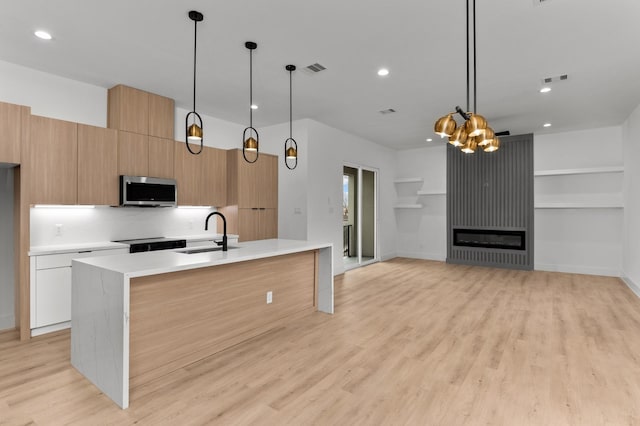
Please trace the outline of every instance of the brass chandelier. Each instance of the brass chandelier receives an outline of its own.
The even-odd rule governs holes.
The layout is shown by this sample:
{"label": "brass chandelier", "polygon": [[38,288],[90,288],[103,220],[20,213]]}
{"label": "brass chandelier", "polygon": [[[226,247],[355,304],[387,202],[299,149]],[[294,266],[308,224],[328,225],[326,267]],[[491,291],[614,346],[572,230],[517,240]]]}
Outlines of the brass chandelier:
{"label": "brass chandelier", "polygon": [[[476,68],[476,13],[475,0],[466,0],[466,23],[467,27],[466,34],[467,72],[467,110],[463,111],[459,106],[455,106],[455,111],[451,112],[437,120],[434,127],[434,132],[442,137],[440,138],[448,137],[450,144],[461,149],[462,152],[469,154],[475,152],[477,147],[481,147],[484,152],[493,152],[498,150],[500,146],[500,141],[484,117],[476,113],[477,99]],[[473,97],[474,105],[473,112],[470,112],[470,41],[469,8],[470,2],[472,2],[473,12]],[[457,112],[465,121],[459,126],[453,117]]]}

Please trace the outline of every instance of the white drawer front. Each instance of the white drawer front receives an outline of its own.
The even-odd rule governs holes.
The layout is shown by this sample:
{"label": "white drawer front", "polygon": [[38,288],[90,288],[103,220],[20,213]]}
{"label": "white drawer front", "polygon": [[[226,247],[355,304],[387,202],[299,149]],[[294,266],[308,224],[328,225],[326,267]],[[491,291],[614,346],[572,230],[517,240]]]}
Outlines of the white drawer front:
{"label": "white drawer front", "polygon": [[86,257],[91,257],[120,254],[125,254],[129,252],[128,249],[124,249],[96,250],[92,251],[68,253],[48,255],[36,256],[36,268],[37,270],[53,268],[66,267],[71,266],[71,260]]}
{"label": "white drawer front", "polygon": [[67,267],[36,271],[36,278],[35,301],[35,323],[32,327],[39,327],[71,320],[71,268]]}

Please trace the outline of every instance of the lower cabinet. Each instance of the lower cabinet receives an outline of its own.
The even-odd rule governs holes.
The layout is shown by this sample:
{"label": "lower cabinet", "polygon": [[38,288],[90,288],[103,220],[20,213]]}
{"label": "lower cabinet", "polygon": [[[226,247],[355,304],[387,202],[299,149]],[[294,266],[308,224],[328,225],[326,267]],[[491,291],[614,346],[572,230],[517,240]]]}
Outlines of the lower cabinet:
{"label": "lower cabinet", "polygon": [[237,231],[240,241],[249,241],[276,238],[278,237],[277,226],[278,219],[277,216],[277,209],[265,208],[238,208]]}
{"label": "lower cabinet", "polygon": [[35,336],[63,329],[70,327],[71,313],[71,302],[72,260],[78,258],[122,254],[129,253],[128,249],[114,249],[34,256],[30,257],[31,279],[31,313],[30,317],[31,327],[31,335]]}

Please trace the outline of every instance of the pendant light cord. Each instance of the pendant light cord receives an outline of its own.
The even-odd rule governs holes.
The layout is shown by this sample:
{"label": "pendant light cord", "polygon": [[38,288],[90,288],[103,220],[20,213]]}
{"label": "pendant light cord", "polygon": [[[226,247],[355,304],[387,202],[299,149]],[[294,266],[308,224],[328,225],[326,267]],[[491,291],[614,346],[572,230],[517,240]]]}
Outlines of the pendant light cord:
{"label": "pendant light cord", "polygon": [[476,63],[476,26],[476,0],[473,0],[473,63],[474,93],[473,97],[474,101],[474,108],[473,110],[475,114],[477,111],[477,79],[476,68],[477,70]]}
{"label": "pendant light cord", "polygon": [[290,138],[292,138],[292,72],[291,70],[289,71],[290,77]]}
{"label": "pendant light cord", "polygon": [[466,109],[465,113],[470,111],[470,71],[469,48],[469,1],[471,0],[466,0],[466,70],[467,74]]}
{"label": "pendant light cord", "polygon": [[253,50],[251,48],[250,50],[250,127],[254,127],[252,125],[252,113],[253,109],[252,94],[252,54]]}
{"label": "pendant light cord", "polygon": [[194,52],[193,85],[193,111],[195,111],[196,107],[196,60],[197,54],[196,56],[197,48],[197,22],[198,21],[194,20]]}

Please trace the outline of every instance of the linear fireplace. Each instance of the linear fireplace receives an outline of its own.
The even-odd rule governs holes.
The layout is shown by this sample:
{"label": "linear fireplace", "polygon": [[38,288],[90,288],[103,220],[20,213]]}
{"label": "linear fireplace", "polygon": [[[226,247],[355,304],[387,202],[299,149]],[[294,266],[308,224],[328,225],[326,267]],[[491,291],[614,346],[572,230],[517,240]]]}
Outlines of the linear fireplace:
{"label": "linear fireplace", "polygon": [[522,250],[526,250],[526,242],[525,244],[526,235],[525,231],[499,230],[475,229],[467,229],[453,228],[453,246],[476,247],[496,249]]}

